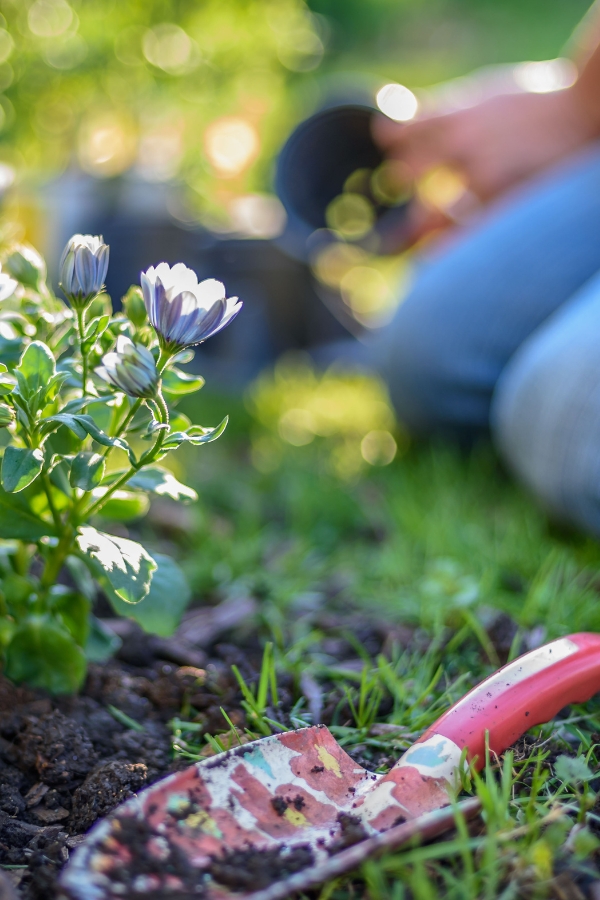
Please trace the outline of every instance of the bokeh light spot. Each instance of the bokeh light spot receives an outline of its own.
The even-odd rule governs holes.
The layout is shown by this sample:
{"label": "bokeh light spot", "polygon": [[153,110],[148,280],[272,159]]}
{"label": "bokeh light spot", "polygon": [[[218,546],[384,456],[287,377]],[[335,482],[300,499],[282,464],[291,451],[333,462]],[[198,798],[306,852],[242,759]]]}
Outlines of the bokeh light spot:
{"label": "bokeh light spot", "polygon": [[10,56],[14,47],[14,42],[12,37],[6,29],[0,27],[0,64],[5,62]]}
{"label": "bokeh light spot", "polygon": [[144,55],[151,64],[170,74],[181,74],[193,68],[199,60],[196,46],[187,33],[180,26],[170,23],[162,23],[147,31],[143,37],[142,46]]}
{"label": "bokeh light spot", "polygon": [[335,198],[328,206],[326,212],[326,220],[328,227],[346,239],[355,240],[364,236],[371,230],[375,219],[373,207],[367,198],[359,194],[349,193],[344,193]]}
{"label": "bokeh light spot", "polygon": [[80,163],[83,169],[96,176],[109,177],[122,173],[131,166],[135,158],[137,147],[136,133],[131,122],[117,114],[108,113],[102,116],[96,117],[83,123],[78,136],[78,154]]}
{"label": "bokeh light spot", "polygon": [[234,199],[229,209],[234,229],[239,233],[248,237],[265,239],[277,237],[283,232],[286,222],[286,214],[283,206],[276,196],[264,194],[248,194]]}
{"label": "bokeh light spot", "polygon": [[295,446],[303,446],[312,442],[315,436],[315,424],[314,419],[309,410],[298,408],[293,408],[286,411],[279,420],[278,429],[280,435],[286,442]]}
{"label": "bokeh light spot", "polygon": [[373,267],[364,265],[352,268],[345,274],[341,281],[341,292],[343,300],[357,316],[372,316],[387,308],[390,302],[390,286],[380,271]]}
{"label": "bokeh light spot", "polygon": [[370,179],[372,174],[372,170],[367,168],[359,168],[350,174],[344,183],[343,188],[344,192],[351,193],[368,195],[370,190]]}
{"label": "bokeh light spot", "polygon": [[564,58],[540,61],[526,62],[516,65],[514,71],[514,77],[517,85],[527,92],[544,93],[564,89],[573,85],[577,78],[577,68],[572,61]]}
{"label": "bokeh light spot", "polygon": [[389,206],[399,205],[408,201],[413,193],[414,187],[410,168],[400,160],[390,160],[381,164],[372,174],[370,185],[373,196],[379,203]]}
{"label": "bokeh light spot", "polygon": [[411,120],[415,116],[418,109],[418,101],[415,95],[405,86],[396,83],[392,83],[384,86],[379,90],[376,96],[377,105],[384,114],[396,121],[403,122]]}
{"label": "bokeh light spot", "polygon": [[466,191],[466,182],[461,174],[448,167],[438,167],[425,175],[418,183],[417,190],[420,199],[430,205],[442,210],[449,210]]}
{"label": "bokeh light spot", "polygon": [[347,272],[354,267],[363,264],[368,258],[367,253],[358,247],[341,243],[331,243],[320,250],[311,265],[317,278],[324,284],[332,288],[338,288]]}
{"label": "bokeh light spot", "polygon": [[260,144],[257,131],[251,123],[239,117],[223,117],[212,122],[205,131],[204,138],[204,146],[207,157],[220,177],[234,177],[242,173],[251,163],[259,152]]}
{"label": "bokeh light spot", "polygon": [[310,71],[318,67],[322,60],[324,53],[324,46],[319,36],[308,27],[304,27],[288,34],[285,40],[281,41],[278,48],[278,57],[281,63],[288,69],[295,72],[303,72]]}
{"label": "bokeh light spot", "polygon": [[367,433],[361,442],[361,455],[366,462],[373,466],[385,466],[390,464],[396,456],[397,450],[397,444],[393,436],[389,431],[381,430],[374,430]]}
{"label": "bokeh light spot", "polygon": [[28,25],[31,32],[37,36],[47,38],[56,37],[66,32],[73,23],[74,15],[72,8],[66,0],[35,0],[28,11]]}

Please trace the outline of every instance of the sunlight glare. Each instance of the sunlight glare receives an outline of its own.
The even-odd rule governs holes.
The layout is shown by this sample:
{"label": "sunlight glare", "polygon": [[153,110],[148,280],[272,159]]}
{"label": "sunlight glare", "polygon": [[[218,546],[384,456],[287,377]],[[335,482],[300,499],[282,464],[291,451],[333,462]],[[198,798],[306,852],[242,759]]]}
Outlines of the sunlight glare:
{"label": "sunlight glare", "polygon": [[408,121],[415,117],[418,107],[418,101],[415,95],[406,87],[397,83],[391,83],[382,87],[378,92],[376,96],[377,105],[384,114],[395,121],[402,122]]}
{"label": "sunlight glare", "polygon": [[223,117],[212,122],[205,131],[204,138],[204,144],[206,155],[220,177],[229,178],[234,177],[242,173],[256,157],[260,148],[259,136],[253,125],[241,117]]}
{"label": "sunlight glare", "polygon": [[563,58],[556,59],[521,63],[514,68],[514,77],[517,85],[527,92],[538,93],[547,93],[567,88],[573,85],[577,78],[577,69],[573,61]]}

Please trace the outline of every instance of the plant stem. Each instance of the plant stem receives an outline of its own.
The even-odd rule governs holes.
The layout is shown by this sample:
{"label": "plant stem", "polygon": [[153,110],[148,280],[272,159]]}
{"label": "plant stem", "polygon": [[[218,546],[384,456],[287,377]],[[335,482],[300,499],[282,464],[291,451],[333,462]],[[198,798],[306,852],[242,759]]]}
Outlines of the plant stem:
{"label": "plant stem", "polygon": [[[143,401],[142,398],[138,398],[134,403],[126,416],[116,429],[114,434],[110,437],[119,437],[124,433],[139,409]],[[107,446],[102,454],[103,458],[106,459],[110,452],[114,449],[112,446]]]}
{"label": "plant stem", "polygon": [[171,359],[173,354],[169,353],[162,347],[160,350],[159,358],[157,362],[157,370],[161,376],[167,365]]}
{"label": "plant stem", "polygon": [[[155,397],[155,401],[161,413],[161,424],[169,424],[169,410],[165,400],[164,399],[160,386]],[[163,441],[164,439],[164,430],[160,433],[163,434]]]}
{"label": "plant stem", "polygon": [[48,558],[40,581],[41,586],[46,592],[55,583],[64,563],[72,548],[74,536],[73,530],[70,528],[64,532],[54,550]]}
{"label": "plant stem", "polygon": [[82,400],[87,396],[87,354],[84,353],[84,340],[85,318],[85,308],[76,307],[75,312],[76,312],[77,326],[79,340],[80,352],[82,364]]}
{"label": "plant stem", "polygon": [[[105,494],[80,513],[79,519],[83,521],[99,511],[113,494],[127,483],[132,476],[143,467],[152,463],[159,454],[168,429],[161,429],[152,448],[147,452],[109,487]],[[156,395],[155,400],[161,414],[161,424],[169,424],[169,413],[167,405],[159,388]]]}
{"label": "plant stem", "polygon": [[13,559],[13,563],[16,573],[24,577],[27,575],[29,567],[29,555],[25,543],[19,541]]}
{"label": "plant stem", "polygon": [[98,512],[111,496],[118,490],[127,483],[127,482],[138,470],[142,466],[138,465],[132,466],[107,489],[106,492],[86,509],[81,512],[78,518],[83,521]]}
{"label": "plant stem", "polygon": [[56,508],[52,494],[52,487],[50,478],[47,472],[42,473],[42,482],[46,495],[51,513],[55,526],[59,532],[62,530],[62,522],[59,514]]}

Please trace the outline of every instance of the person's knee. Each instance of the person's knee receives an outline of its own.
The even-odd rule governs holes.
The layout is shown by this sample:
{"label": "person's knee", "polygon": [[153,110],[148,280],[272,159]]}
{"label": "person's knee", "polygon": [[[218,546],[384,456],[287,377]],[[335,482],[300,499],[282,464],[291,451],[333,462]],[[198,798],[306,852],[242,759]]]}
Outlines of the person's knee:
{"label": "person's knee", "polygon": [[592,308],[589,315],[558,316],[532,336],[514,356],[505,369],[497,385],[492,404],[491,417],[492,432],[499,450],[519,479],[532,491],[548,510],[596,534],[600,534],[600,360],[597,347],[597,323],[600,312]]}

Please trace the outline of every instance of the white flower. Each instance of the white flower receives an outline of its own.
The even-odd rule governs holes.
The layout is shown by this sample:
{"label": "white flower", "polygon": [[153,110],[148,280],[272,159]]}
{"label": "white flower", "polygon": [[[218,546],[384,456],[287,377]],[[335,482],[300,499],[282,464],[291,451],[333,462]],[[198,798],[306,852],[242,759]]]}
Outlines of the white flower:
{"label": "white flower", "polygon": [[17,286],[17,282],[13,279],[12,279],[8,273],[2,271],[2,267],[0,264],[0,302],[5,300],[13,294]]}
{"label": "white flower", "polygon": [[102,290],[108,267],[109,259],[109,247],[103,241],[102,236],[97,236],[76,234],[70,238],[62,254],[60,264],[60,285],[70,303],[75,307],[85,307]]}
{"label": "white flower", "polygon": [[186,347],[201,343],[225,327],[240,311],[242,304],[236,297],[227,299],[224,284],[213,279],[208,279],[198,283],[197,274],[180,262],[172,267],[164,262],[141,274],[141,285],[149,319],[158,334],[161,346],[171,349]]}
{"label": "white flower", "polygon": [[105,354],[102,360],[103,365],[94,370],[103,380],[132,397],[141,398],[149,398],[155,396],[158,379],[158,374],[153,356],[147,348],[140,344],[134,344],[127,336],[119,335],[116,344],[116,350]]}

